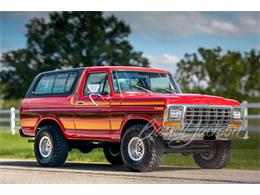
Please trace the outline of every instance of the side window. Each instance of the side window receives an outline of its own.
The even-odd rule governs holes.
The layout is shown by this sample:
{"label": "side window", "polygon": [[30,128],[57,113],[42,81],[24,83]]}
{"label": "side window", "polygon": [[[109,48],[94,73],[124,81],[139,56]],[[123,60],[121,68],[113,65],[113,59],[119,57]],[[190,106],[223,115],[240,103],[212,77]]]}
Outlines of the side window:
{"label": "side window", "polygon": [[106,73],[93,73],[88,76],[85,86],[84,92],[84,96],[88,96],[90,94],[104,94],[102,95],[108,94],[110,93],[110,89],[108,80],[107,75]]}
{"label": "side window", "polygon": [[64,95],[68,94],[71,90],[76,79],[78,74],[76,72],[72,72],[70,73],[55,73],[57,74],[43,76],[38,83],[34,92],[35,95]]}
{"label": "side window", "polygon": [[59,94],[64,93],[65,89],[66,82],[68,75],[68,73],[65,73],[61,74],[57,74],[54,84],[54,85],[52,93],[55,94]]}
{"label": "side window", "polygon": [[106,95],[110,94],[110,89],[109,82],[106,74],[106,77],[104,87],[102,94],[105,95]]}
{"label": "side window", "polygon": [[70,73],[68,78],[66,82],[65,91],[66,93],[70,92],[73,85],[77,77],[77,73],[75,71],[74,73]]}
{"label": "side window", "polygon": [[37,86],[35,90],[34,94],[38,95],[43,94],[52,94],[52,91],[55,78],[55,75],[50,75],[42,77]]}
{"label": "side window", "polygon": [[114,90],[116,93],[120,91],[119,89],[117,77],[115,70],[114,72],[113,70],[112,74],[112,78]]}

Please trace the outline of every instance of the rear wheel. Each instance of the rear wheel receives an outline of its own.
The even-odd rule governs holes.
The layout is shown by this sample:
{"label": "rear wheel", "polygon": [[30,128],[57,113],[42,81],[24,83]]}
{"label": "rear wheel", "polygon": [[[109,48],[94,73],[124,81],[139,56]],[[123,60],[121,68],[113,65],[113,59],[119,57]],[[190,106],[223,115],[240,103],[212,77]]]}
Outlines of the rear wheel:
{"label": "rear wheel", "polygon": [[212,169],[219,169],[225,167],[227,163],[228,164],[231,159],[232,153],[232,142],[230,141],[217,141],[214,146],[212,150],[206,152],[194,154],[193,157],[197,165],[201,167],[201,168]]}
{"label": "rear wheel", "polygon": [[68,154],[69,146],[66,140],[58,127],[50,125],[51,126],[43,126],[37,134],[35,138],[34,147],[34,151],[37,162],[42,166],[50,167],[54,167],[63,165],[66,160]]}
{"label": "rear wheel", "polygon": [[122,139],[121,146],[121,152],[124,164],[131,170],[140,172],[151,171],[155,169],[159,166],[161,158],[164,152],[163,143],[162,138],[153,134],[153,129],[149,128],[150,129],[145,130],[145,125],[141,124],[136,124],[129,127],[124,134]]}
{"label": "rear wheel", "polygon": [[109,144],[105,144],[103,148],[104,153],[105,157],[109,163],[113,164],[114,165],[119,165],[123,164],[123,161],[121,155],[120,148],[120,144],[118,143],[111,143]]}

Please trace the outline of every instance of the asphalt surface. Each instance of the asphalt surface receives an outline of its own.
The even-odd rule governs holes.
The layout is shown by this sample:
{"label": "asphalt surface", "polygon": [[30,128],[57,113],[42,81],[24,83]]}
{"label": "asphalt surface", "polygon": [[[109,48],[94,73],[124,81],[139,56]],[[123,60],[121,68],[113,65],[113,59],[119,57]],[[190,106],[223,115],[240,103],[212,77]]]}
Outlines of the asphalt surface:
{"label": "asphalt surface", "polygon": [[123,166],[112,166],[108,164],[86,163],[82,163],[68,162],[63,166],[59,168],[48,168],[40,167],[35,161],[29,160],[0,159],[0,184],[6,183],[25,184],[37,183],[57,184],[61,183],[65,184],[70,183],[116,183],[125,183],[129,184],[134,183],[260,183],[260,170],[232,170],[228,169],[214,170],[209,170],[196,168],[182,167],[169,167],[161,166],[156,171],[145,173],[139,173],[131,172]]}

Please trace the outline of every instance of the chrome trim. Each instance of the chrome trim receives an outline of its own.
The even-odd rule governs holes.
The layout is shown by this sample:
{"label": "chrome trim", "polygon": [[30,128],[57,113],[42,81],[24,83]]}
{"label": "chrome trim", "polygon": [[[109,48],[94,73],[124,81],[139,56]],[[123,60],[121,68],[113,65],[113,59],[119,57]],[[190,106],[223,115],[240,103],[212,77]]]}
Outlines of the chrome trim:
{"label": "chrome trim", "polygon": [[[238,108],[242,110],[242,112],[241,110],[242,115],[241,119],[238,120],[233,118],[233,115],[232,115],[232,119],[231,119],[230,123],[233,122],[242,122],[244,117],[243,113],[243,109],[245,109],[241,106],[234,106],[222,105],[218,105],[200,104],[167,104],[164,114],[163,127],[165,129],[164,122],[174,121],[172,122],[177,121],[182,122],[182,124],[185,124],[185,118],[187,107],[192,107],[209,108],[227,108],[231,109],[231,114],[233,114],[233,112],[234,107],[235,108]],[[169,120],[169,108],[172,107],[183,107],[183,111],[182,115],[181,120]],[[194,129],[190,128],[191,131],[194,131]],[[185,129],[185,131],[189,131],[189,129]],[[202,129],[204,128],[205,130],[205,127],[202,127]]]}
{"label": "chrome trim", "polygon": [[188,106],[186,107],[187,109],[185,114],[184,123],[184,127],[187,128],[187,127],[192,128],[206,127],[207,128],[227,127],[232,121],[233,113],[231,108],[229,107],[217,107],[199,106],[201,107],[195,106]]}
{"label": "chrome trim", "polygon": [[53,149],[53,146],[51,140],[48,136],[43,136],[40,140],[38,147],[40,154],[43,158],[45,158],[49,157]]}
{"label": "chrome trim", "polygon": [[136,162],[141,160],[143,157],[145,153],[145,148],[144,143],[142,139],[138,137],[134,137],[129,141],[128,146],[128,154],[131,159]]}
{"label": "chrome trim", "polygon": [[[176,106],[178,105],[174,106],[174,107],[179,108],[181,108],[181,113],[182,111],[180,118],[181,119],[182,119],[184,111],[184,108],[186,107],[180,106]],[[170,108],[169,106],[168,111],[167,119],[170,119],[170,114],[169,110],[170,112]],[[168,120],[171,121],[181,121],[178,119],[171,119],[173,120]]]}

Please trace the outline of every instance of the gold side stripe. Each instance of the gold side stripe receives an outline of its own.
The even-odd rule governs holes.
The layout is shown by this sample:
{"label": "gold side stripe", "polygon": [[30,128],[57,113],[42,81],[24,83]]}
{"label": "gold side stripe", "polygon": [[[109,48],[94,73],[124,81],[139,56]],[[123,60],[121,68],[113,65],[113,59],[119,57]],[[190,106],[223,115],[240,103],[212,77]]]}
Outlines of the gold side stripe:
{"label": "gold side stripe", "polygon": [[[122,102],[121,104],[116,102],[117,103],[111,102],[111,105],[121,105],[125,106],[129,105],[134,106],[134,105],[138,106],[141,105],[139,106],[146,105],[165,105],[165,103],[160,101],[155,101],[157,102]],[[109,106],[110,104],[110,102],[95,101],[95,103],[101,106]],[[94,102],[85,102],[82,104],[75,104],[78,106],[96,106],[92,103]],[[160,106],[159,108],[158,106],[158,110],[161,110]]]}
{"label": "gold side stripe", "polygon": [[122,102],[121,106],[122,105],[164,105],[165,103],[161,101],[155,101],[153,102]]}

